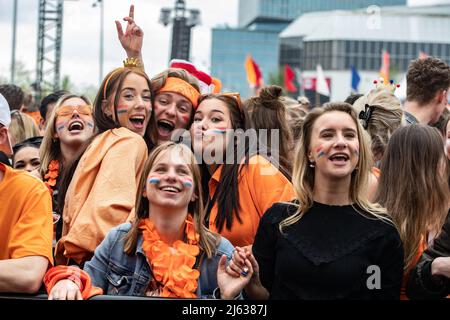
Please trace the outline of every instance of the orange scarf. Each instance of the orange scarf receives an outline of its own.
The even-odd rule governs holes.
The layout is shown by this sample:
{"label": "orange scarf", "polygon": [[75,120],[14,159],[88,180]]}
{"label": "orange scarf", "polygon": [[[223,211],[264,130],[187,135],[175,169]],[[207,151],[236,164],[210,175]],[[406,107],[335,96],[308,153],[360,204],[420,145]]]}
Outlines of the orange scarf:
{"label": "orange scarf", "polygon": [[48,166],[48,170],[44,177],[44,182],[47,187],[49,190],[51,195],[53,195],[54,190],[52,188],[56,186],[56,182],[59,175],[59,169],[60,169],[58,160],[52,160]]}
{"label": "orange scarf", "polygon": [[162,297],[185,298],[196,298],[195,292],[198,285],[199,271],[193,268],[196,261],[196,257],[200,252],[198,244],[199,236],[195,231],[195,227],[189,214],[185,222],[185,232],[188,244],[179,240],[175,241],[172,248],[176,249],[175,253],[171,250],[170,246],[161,239],[153,223],[148,218],[141,221],[139,227],[142,231],[143,235],[143,242],[142,247],[150,263],[155,280],[162,285],[160,294]]}

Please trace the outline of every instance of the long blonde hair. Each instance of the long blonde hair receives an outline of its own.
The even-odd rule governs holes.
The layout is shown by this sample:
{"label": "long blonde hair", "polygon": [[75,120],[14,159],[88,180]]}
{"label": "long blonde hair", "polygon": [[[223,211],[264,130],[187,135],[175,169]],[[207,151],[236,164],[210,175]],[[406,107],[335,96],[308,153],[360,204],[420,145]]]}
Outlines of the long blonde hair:
{"label": "long blonde hair", "polygon": [[382,162],[378,191],[376,197],[377,201],[387,209],[394,221],[399,227],[400,236],[403,242],[405,257],[405,271],[412,267],[421,242],[425,241],[429,232],[435,235],[440,231],[448,210],[448,199],[449,193],[446,174],[441,176],[439,172],[440,166],[444,166],[446,161],[442,144],[442,138],[437,129],[423,125],[412,125],[398,129],[392,136]]}
{"label": "long blonde hair", "polygon": [[[69,93],[62,96],[60,98],[53,109],[51,114],[47,122],[47,125],[44,133],[44,137],[40,149],[40,153],[41,165],[40,172],[42,177],[44,177],[48,169],[49,164],[53,160],[61,160],[61,155],[60,140],[54,138],[56,131],[56,112],[63,106],[65,101],[72,98],[78,98],[83,100],[87,105],[91,105],[90,100],[86,97],[82,95],[78,95]],[[61,168],[59,172],[62,172]],[[60,166],[62,165],[60,162]]]}
{"label": "long blonde hair", "polygon": [[313,195],[315,171],[309,165],[308,155],[313,127],[318,118],[328,112],[337,111],[349,114],[353,120],[357,128],[357,133],[359,144],[359,157],[356,169],[352,173],[349,194],[351,200],[355,205],[355,209],[359,208],[375,218],[380,219],[385,221],[389,221],[385,209],[378,205],[370,203],[367,197],[367,189],[368,177],[372,162],[372,158],[367,137],[363,134],[364,130],[358,121],[355,112],[350,104],[337,102],[339,103],[326,103],[320,108],[315,108],[307,115],[303,124],[300,140],[296,153],[293,171],[292,181],[296,197],[299,201],[298,208],[295,213],[281,222],[279,228],[282,233],[284,228],[298,222],[302,217],[313,205]]}
{"label": "long blonde hair", "polygon": [[159,155],[173,150],[188,154],[190,158],[188,166],[193,176],[195,200],[189,204],[188,214],[192,214],[196,231],[200,235],[199,246],[206,254],[210,258],[214,253],[220,241],[220,236],[208,230],[203,224],[205,213],[203,202],[201,178],[200,170],[196,162],[195,157],[191,150],[184,145],[169,141],[157,146],[151,153],[145,165],[138,187],[136,194],[135,209],[135,217],[130,231],[126,234],[125,239],[124,252],[130,255],[135,254],[138,237],[141,232],[139,229],[139,225],[142,220],[148,218],[151,213],[148,212],[149,204],[148,199],[142,196],[149,173],[154,164],[156,159]]}
{"label": "long blonde hair", "polygon": [[9,131],[11,136],[14,140],[16,144],[21,142],[25,140],[36,136],[40,136],[40,132],[36,123],[32,117],[24,113],[14,110],[11,114],[11,122],[9,127]]}

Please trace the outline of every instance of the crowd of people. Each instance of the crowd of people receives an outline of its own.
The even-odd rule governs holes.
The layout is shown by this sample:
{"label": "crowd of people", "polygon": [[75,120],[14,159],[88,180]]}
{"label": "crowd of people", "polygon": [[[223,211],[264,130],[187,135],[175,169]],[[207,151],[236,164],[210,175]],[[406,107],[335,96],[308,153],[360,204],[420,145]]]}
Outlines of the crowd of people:
{"label": "crowd of people", "polygon": [[349,96],[345,102],[332,101],[314,109],[303,96],[296,100],[283,95],[282,87],[274,86],[262,87],[255,96],[241,102],[239,93],[222,92],[219,81],[187,62],[180,62],[152,77],[146,74],[141,51],[144,33],[134,20],[134,6],[126,18],[126,30],[116,21],[118,38],[127,56],[123,66],[110,71],[101,84],[93,103],[85,96],[65,91],[52,92],[41,100],[39,113],[29,111],[30,99],[14,84],[0,85],[0,292],[35,294],[44,290],[52,300],[78,300],[103,295],[222,299],[415,299],[444,298],[450,295],[450,120],[449,102],[450,66],[434,56],[411,61],[407,74],[407,98],[403,103],[394,96],[395,84],[378,82],[369,93]]}

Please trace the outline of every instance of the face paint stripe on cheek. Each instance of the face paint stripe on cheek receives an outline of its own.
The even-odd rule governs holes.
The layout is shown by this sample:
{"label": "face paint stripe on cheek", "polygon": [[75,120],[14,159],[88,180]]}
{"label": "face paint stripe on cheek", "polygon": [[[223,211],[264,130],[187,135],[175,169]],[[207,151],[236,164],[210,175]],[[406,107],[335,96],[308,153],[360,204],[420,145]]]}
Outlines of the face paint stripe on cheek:
{"label": "face paint stripe on cheek", "polygon": [[186,123],[186,124],[190,122],[190,116],[184,115],[182,115],[180,116],[184,123]]}
{"label": "face paint stripe on cheek", "polygon": [[57,131],[60,131],[64,129],[66,125],[66,122],[60,122],[56,124],[57,128]]}
{"label": "face paint stripe on cheek", "polygon": [[157,184],[161,181],[159,180],[161,179],[154,177],[151,178],[147,181],[151,184]]}
{"label": "face paint stripe on cheek", "polygon": [[87,122],[87,126],[91,128],[94,128],[94,124],[91,122]]}
{"label": "face paint stripe on cheek", "polygon": [[319,158],[326,155],[326,154],[322,149],[322,147],[318,147],[316,150],[317,156]]}
{"label": "face paint stripe on cheek", "polygon": [[193,183],[191,179],[189,178],[185,178],[183,182],[183,185],[187,188],[191,188],[193,185]]}
{"label": "face paint stripe on cheek", "polygon": [[126,106],[118,106],[116,109],[118,114],[127,113],[128,111],[128,107]]}

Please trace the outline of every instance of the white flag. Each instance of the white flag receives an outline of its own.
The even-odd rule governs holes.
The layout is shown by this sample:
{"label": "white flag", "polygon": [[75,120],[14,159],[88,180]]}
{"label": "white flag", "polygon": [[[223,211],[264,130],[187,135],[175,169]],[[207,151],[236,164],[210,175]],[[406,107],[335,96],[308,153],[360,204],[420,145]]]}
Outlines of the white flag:
{"label": "white flag", "polygon": [[401,85],[395,91],[395,96],[402,102],[406,100],[406,83],[407,85],[406,78],[406,74],[402,79],[399,85]]}
{"label": "white flag", "polygon": [[327,83],[325,78],[323,70],[320,64],[318,64],[317,67],[316,89],[317,93],[318,93],[325,96],[330,96],[330,91]]}

